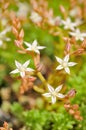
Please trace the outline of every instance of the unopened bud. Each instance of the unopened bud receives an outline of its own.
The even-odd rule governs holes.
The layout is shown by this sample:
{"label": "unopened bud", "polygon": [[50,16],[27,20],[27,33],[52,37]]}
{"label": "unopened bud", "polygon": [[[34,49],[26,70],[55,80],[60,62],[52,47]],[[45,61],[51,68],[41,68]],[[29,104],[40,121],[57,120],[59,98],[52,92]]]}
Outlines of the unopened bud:
{"label": "unopened bud", "polygon": [[75,89],[71,89],[68,93],[67,96],[70,98],[74,97],[76,93],[76,90]]}
{"label": "unopened bud", "polygon": [[81,43],[82,48],[86,49],[86,39],[82,42],[82,45]]}
{"label": "unopened bud", "polygon": [[19,34],[19,39],[22,39],[24,36],[24,30],[22,28]]}
{"label": "unopened bud", "polygon": [[80,115],[80,111],[78,109],[75,114],[79,116]]}
{"label": "unopened bud", "polygon": [[68,109],[71,107],[70,104],[64,104],[64,106],[67,110]]}
{"label": "unopened bud", "polygon": [[18,30],[19,28],[20,30],[21,24],[19,21],[16,26]]}
{"label": "unopened bud", "polygon": [[78,104],[75,104],[71,107],[75,110],[77,110],[79,108]]}
{"label": "unopened bud", "polygon": [[74,115],[75,111],[74,113],[74,110],[70,109],[69,112],[71,115]]}
{"label": "unopened bud", "polygon": [[14,41],[14,42],[17,47],[20,47],[22,44],[22,42],[17,40]]}
{"label": "unopened bud", "polygon": [[36,77],[29,76],[31,77],[28,78],[30,79],[28,80],[32,82],[36,80]]}
{"label": "unopened bud", "polygon": [[7,129],[8,127],[8,123],[6,122],[4,122],[3,127]]}
{"label": "unopened bud", "polygon": [[74,118],[78,120],[79,120],[79,116],[78,115],[74,115]]}
{"label": "unopened bud", "polygon": [[66,44],[65,52],[68,54],[69,53],[71,48],[71,44],[69,43]]}
{"label": "unopened bud", "polygon": [[65,9],[64,6],[60,5],[60,9],[62,13],[65,13]]}
{"label": "unopened bud", "polygon": [[4,9],[7,9],[9,5],[9,3],[7,3],[4,5]]}
{"label": "unopened bud", "polygon": [[14,18],[12,22],[14,24],[12,25],[16,27],[16,22]]}
{"label": "unopened bud", "polygon": [[79,120],[81,120],[82,122],[83,118],[82,115],[81,117],[80,115]]}
{"label": "unopened bud", "polygon": [[84,49],[83,48],[79,48],[78,50],[74,52],[74,54],[79,55],[83,53],[84,51]]}
{"label": "unopened bud", "polygon": [[72,37],[70,41],[71,44],[76,44],[76,40],[75,37]]}
{"label": "unopened bud", "polygon": [[18,36],[18,32],[15,27],[12,27],[12,31],[15,36],[17,37]]}

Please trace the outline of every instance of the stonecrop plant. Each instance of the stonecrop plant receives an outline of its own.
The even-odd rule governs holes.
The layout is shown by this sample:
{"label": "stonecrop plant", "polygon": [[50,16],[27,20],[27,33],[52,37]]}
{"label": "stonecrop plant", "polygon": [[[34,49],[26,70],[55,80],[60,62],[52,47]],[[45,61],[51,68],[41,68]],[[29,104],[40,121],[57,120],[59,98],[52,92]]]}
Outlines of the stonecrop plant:
{"label": "stonecrop plant", "polygon": [[[0,83],[1,89],[0,93],[1,107],[0,113],[6,113],[5,119],[4,116],[0,116],[3,125],[0,130],[16,130],[75,130],[85,130],[86,124],[86,111],[85,113],[86,105],[86,93],[85,91],[86,87],[85,83],[86,73],[85,60],[86,62],[86,31],[85,27],[86,19],[86,0],[71,0],[67,1],[61,0],[62,1],[53,0],[55,1],[43,0],[6,0],[1,0],[0,3],[0,48],[1,78]],[[10,128],[8,125],[9,122]]]}

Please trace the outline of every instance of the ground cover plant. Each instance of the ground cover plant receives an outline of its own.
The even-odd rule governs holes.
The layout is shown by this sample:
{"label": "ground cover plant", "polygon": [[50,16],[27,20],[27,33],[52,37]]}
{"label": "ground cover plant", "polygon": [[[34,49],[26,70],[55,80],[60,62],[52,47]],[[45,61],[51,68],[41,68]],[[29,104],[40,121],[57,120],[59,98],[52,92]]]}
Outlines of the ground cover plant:
{"label": "ground cover plant", "polygon": [[86,130],[86,86],[85,82],[86,76],[86,28],[86,0],[60,0],[62,1],[54,0],[5,0],[0,0],[0,130]]}

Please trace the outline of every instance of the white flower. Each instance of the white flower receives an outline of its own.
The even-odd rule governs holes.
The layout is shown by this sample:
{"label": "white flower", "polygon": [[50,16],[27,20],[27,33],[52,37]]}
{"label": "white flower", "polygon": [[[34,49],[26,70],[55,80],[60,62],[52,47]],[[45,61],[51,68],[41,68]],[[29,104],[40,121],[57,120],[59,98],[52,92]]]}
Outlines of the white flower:
{"label": "white flower", "polygon": [[57,66],[56,70],[60,70],[63,69],[67,72],[66,73],[70,74],[70,70],[69,67],[76,65],[78,63],[72,62],[68,62],[69,60],[69,54],[65,56],[64,59],[62,59],[56,56],[57,63],[58,61],[60,64],[61,65]]}
{"label": "white flower", "polygon": [[11,39],[6,37],[6,33],[10,31],[11,28],[9,27],[5,29],[1,32],[0,33],[0,47],[3,43],[3,41],[11,41],[9,40]]}
{"label": "white flower", "polygon": [[1,18],[1,22],[2,26],[6,26],[8,22],[9,21],[5,18]]}
{"label": "white flower", "polygon": [[23,2],[19,2],[18,4],[19,10],[18,8],[17,16],[24,17],[26,17],[29,11],[29,7],[28,3],[25,2],[21,3]]}
{"label": "white flower", "polygon": [[38,12],[32,11],[30,18],[34,23],[38,23],[42,21],[42,17],[37,13]]}
{"label": "white flower", "polygon": [[57,25],[57,24],[61,25],[61,18],[62,17],[58,16],[54,18],[48,18],[48,23],[53,26]]}
{"label": "white flower", "polygon": [[28,43],[29,42],[24,42],[25,44],[28,48],[26,50],[32,51],[36,53],[40,54],[40,51],[39,50],[46,48],[43,46],[37,46],[38,42],[37,44],[37,40],[34,40],[32,44]]}
{"label": "white flower", "polygon": [[42,95],[46,97],[51,97],[53,105],[56,101],[56,99],[57,97],[62,99],[63,98],[66,96],[58,92],[62,89],[62,85],[58,86],[55,90],[51,85],[48,84],[48,87],[49,93],[46,93]]}
{"label": "white flower", "polygon": [[71,11],[70,9],[69,15],[70,13],[70,16],[75,17],[73,16],[77,16],[79,12],[79,8],[78,7],[74,7]]}
{"label": "white flower", "polygon": [[74,27],[78,26],[77,25],[74,21],[73,23],[69,17],[65,20],[66,21],[62,20],[62,24],[64,25],[64,29],[67,29],[74,30]]}
{"label": "white flower", "polygon": [[75,21],[77,25],[78,26],[84,23],[84,21],[82,19],[78,18],[77,17]]}
{"label": "white flower", "polygon": [[69,32],[70,35],[75,37],[76,40],[80,40],[83,41],[84,39],[85,36],[86,38],[86,33],[81,33],[79,29],[77,29],[73,32]]}
{"label": "white flower", "polygon": [[14,70],[9,73],[15,74],[16,73],[20,73],[20,76],[23,78],[25,76],[25,72],[28,72],[26,71],[30,72],[35,71],[33,69],[29,68],[26,67],[30,64],[30,60],[27,61],[23,64],[22,64],[15,60],[15,64],[17,68],[17,69]]}

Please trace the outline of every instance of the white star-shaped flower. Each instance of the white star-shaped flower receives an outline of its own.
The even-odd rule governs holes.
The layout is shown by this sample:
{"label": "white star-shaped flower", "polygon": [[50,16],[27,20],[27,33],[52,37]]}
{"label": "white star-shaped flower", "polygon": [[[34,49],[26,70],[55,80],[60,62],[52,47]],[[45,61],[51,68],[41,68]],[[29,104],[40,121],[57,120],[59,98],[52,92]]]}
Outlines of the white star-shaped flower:
{"label": "white star-shaped flower", "polygon": [[77,29],[73,32],[69,32],[70,35],[75,37],[76,40],[80,40],[83,41],[84,39],[85,36],[86,38],[86,33],[81,33],[79,29]]}
{"label": "white star-shaped flower", "polygon": [[8,20],[5,18],[1,18],[1,22],[2,26],[5,26],[5,28],[8,23]]}
{"label": "white star-shaped flower", "polygon": [[37,40],[34,40],[32,44],[28,43],[29,42],[24,42],[25,44],[28,48],[26,50],[32,51],[36,53],[40,54],[40,51],[38,50],[41,50],[47,47],[41,46],[37,46],[38,42],[37,44]]}
{"label": "white star-shaped flower", "polygon": [[18,2],[18,5],[17,3],[19,10],[18,8],[17,15],[17,16],[22,17],[26,17],[27,16],[29,11],[29,7],[28,3],[24,2]]}
{"label": "white star-shaped flower", "polygon": [[62,59],[56,56],[57,63],[58,61],[60,64],[61,65],[57,66],[56,70],[60,70],[63,69],[67,72],[66,73],[70,74],[70,70],[69,67],[76,65],[78,63],[72,62],[68,62],[69,60],[69,54],[65,56],[64,59]]}
{"label": "white star-shaped flower", "polygon": [[25,72],[30,72],[35,71],[31,68],[27,68],[27,67],[30,63],[30,60],[27,61],[23,64],[22,64],[15,60],[15,64],[17,68],[17,69],[14,70],[9,73],[15,74],[16,73],[20,73],[20,76],[23,78],[25,76]]}
{"label": "white star-shaped flower", "polygon": [[6,37],[6,33],[10,31],[11,28],[9,27],[5,29],[1,32],[0,33],[0,47],[3,43],[3,41],[11,41],[9,40],[11,39]]}
{"label": "white star-shaped flower", "polygon": [[74,8],[70,10],[69,15],[70,13],[70,16],[74,17],[78,15],[79,11],[79,8],[78,7],[74,7]]}
{"label": "white star-shaped flower", "polygon": [[74,27],[78,26],[77,25],[74,21],[73,23],[69,17],[65,20],[62,20],[62,24],[64,25],[64,29],[67,29],[74,30]]}
{"label": "white star-shaped flower", "polygon": [[63,98],[66,96],[58,92],[62,89],[62,85],[58,86],[55,90],[51,85],[48,84],[48,87],[49,93],[46,93],[42,95],[46,97],[51,97],[52,103],[53,105],[56,101],[56,99],[57,97],[62,99]]}
{"label": "white star-shaped flower", "polygon": [[37,23],[41,22],[42,21],[42,17],[37,13],[38,12],[32,11],[30,18],[32,21],[32,22]]}
{"label": "white star-shaped flower", "polygon": [[57,25],[57,24],[61,25],[61,18],[62,17],[58,16],[54,18],[48,18],[48,23],[53,26]]}

